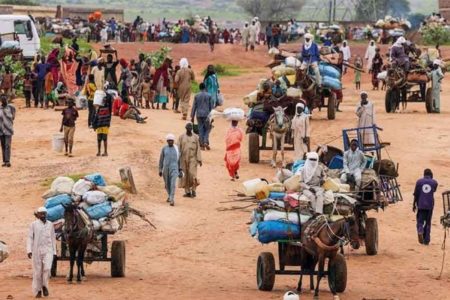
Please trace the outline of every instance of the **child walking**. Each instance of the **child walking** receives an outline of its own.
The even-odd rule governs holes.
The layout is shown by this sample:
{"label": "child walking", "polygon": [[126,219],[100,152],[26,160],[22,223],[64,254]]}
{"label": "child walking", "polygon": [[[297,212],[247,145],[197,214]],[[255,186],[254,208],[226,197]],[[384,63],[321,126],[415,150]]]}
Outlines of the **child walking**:
{"label": "child walking", "polygon": [[358,55],[355,60],[355,67],[358,69],[355,69],[355,81],[354,79],[356,90],[360,90],[361,88],[361,71],[359,71],[363,69],[363,62],[362,58]]}
{"label": "child walking", "polygon": [[95,83],[95,78],[93,74],[89,74],[88,77],[88,82],[86,85],[85,90],[85,94],[87,98],[88,102],[88,124],[89,128],[92,128],[95,114],[94,101],[94,96],[97,89]]}
{"label": "child walking", "polygon": [[141,85],[141,91],[142,99],[145,100],[145,108],[148,109],[150,108],[150,102],[151,104],[151,108],[154,109],[154,107],[153,94],[151,90],[151,86],[150,77],[146,77]]}
{"label": "child walking", "polygon": [[61,125],[60,132],[64,132],[65,154],[66,156],[73,157],[72,153],[74,138],[75,127],[75,123],[79,115],[77,109],[75,108],[73,99],[68,99],[68,107],[62,111],[62,121]]}
{"label": "child walking", "polygon": [[[93,123],[93,127],[96,131],[97,135],[98,149],[97,156],[108,156],[107,146],[108,144],[108,140],[109,128],[111,123],[112,109],[112,99],[111,95],[107,94],[104,101],[103,105],[99,107],[95,115]],[[104,145],[104,151],[101,155],[101,148],[102,140]]]}

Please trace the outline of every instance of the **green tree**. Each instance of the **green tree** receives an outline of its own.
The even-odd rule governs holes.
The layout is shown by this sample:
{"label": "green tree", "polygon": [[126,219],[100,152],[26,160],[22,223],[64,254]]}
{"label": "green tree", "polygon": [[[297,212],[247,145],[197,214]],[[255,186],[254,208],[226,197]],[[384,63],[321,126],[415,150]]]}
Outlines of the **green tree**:
{"label": "green tree", "polygon": [[257,16],[261,21],[279,21],[288,19],[297,15],[305,3],[305,0],[237,0],[237,4],[244,9],[246,13],[253,17]]}
{"label": "green tree", "polygon": [[424,43],[428,45],[435,45],[440,44],[438,45],[446,44],[450,43],[450,31],[446,28],[442,26],[426,26],[422,28],[422,35]]}

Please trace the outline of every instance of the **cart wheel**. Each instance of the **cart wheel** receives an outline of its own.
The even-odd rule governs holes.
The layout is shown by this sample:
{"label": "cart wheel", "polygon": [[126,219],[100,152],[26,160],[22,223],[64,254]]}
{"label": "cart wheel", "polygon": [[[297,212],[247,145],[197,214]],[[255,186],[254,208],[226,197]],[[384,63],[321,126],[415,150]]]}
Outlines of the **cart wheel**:
{"label": "cart wheel", "polygon": [[328,97],[328,101],[327,114],[328,120],[333,120],[335,119],[336,109],[336,95],[334,92],[330,92],[330,96]]}
{"label": "cart wheel", "polygon": [[378,251],[378,230],[377,219],[375,218],[368,218],[366,221],[366,231],[365,236],[366,254],[368,255],[376,255]]}
{"label": "cart wheel", "polygon": [[51,277],[56,277],[57,275],[57,256],[55,255],[54,254],[51,268]]}
{"label": "cart wheel", "polygon": [[329,260],[328,265],[328,283],[331,291],[334,289],[336,293],[341,293],[345,291],[347,282],[347,268],[345,259],[343,255],[338,252],[335,257]]}
{"label": "cart wheel", "polygon": [[259,134],[254,132],[252,132],[248,134],[249,140],[248,151],[249,149],[249,162],[252,163],[259,163],[260,158],[259,151],[260,151],[259,146]]}
{"label": "cart wheel", "polygon": [[114,277],[125,277],[125,263],[126,259],[125,250],[125,242],[123,241],[113,241],[111,249],[111,276]]}
{"label": "cart wheel", "polygon": [[427,113],[433,113],[434,111],[433,106],[433,102],[432,89],[430,88],[428,88],[426,92],[426,97],[425,101],[426,109]]}
{"label": "cart wheel", "polygon": [[385,100],[385,109],[387,113],[395,112],[395,108],[394,105],[395,101],[394,100],[395,96],[395,92],[392,90],[390,89],[386,91]]}
{"label": "cart wheel", "polygon": [[271,291],[273,288],[275,280],[275,262],[273,254],[269,252],[264,252],[259,255],[257,263],[257,285],[259,290],[264,291]]}

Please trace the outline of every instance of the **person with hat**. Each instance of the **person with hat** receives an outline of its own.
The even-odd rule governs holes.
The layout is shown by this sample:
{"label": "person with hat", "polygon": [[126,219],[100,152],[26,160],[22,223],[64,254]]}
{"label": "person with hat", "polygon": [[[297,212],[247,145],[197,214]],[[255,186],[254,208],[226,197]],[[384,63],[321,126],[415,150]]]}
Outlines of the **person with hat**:
{"label": "person with hat", "polygon": [[310,66],[313,70],[315,75],[316,85],[320,87],[322,83],[321,81],[321,77],[318,65],[318,63],[320,60],[320,54],[318,46],[314,41],[314,37],[311,33],[306,33],[304,37],[304,43],[302,47],[301,53],[301,57],[302,63],[300,69],[305,70]]}
{"label": "person with hat", "polygon": [[188,122],[185,127],[187,132],[180,136],[178,140],[178,144],[180,156],[180,166],[182,170],[184,175],[180,182],[180,187],[185,189],[185,193],[183,197],[189,197],[196,198],[196,188],[199,184],[199,181],[197,177],[197,166],[202,166],[202,162],[200,145],[199,138],[196,134],[193,133],[193,126],[192,122]]}
{"label": "person with hat", "polygon": [[49,277],[54,255],[56,255],[56,239],[53,223],[47,220],[47,209],[44,207],[39,207],[35,213],[36,220],[30,225],[26,246],[28,258],[32,260],[33,272],[32,291],[36,298],[46,297],[49,296]]}
{"label": "person with hat", "polygon": [[174,200],[176,187],[176,183],[177,177],[181,178],[183,177],[183,173],[180,167],[180,153],[178,147],[174,143],[176,137],[172,134],[168,134],[166,137],[167,145],[162,148],[159,161],[159,176],[163,177],[165,185],[166,190],[168,195],[167,202],[169,202],[171,206],[174,206]]}
{"label": "person with hat", "polygon": [[429,76],[431,77],[432,85],[433,112],[436,113],[440,113],[440,101],[441,83],[444,77],[444,75],[441,68],[442,62],[441,60],[437,59],[436,58],[433,62],[432,69]]}
{"label": "person with hat", "polygon": [[420,179],[416,182],[415,189],[413,194],[414,198],[413,205],[413,213],[417,210],[416,219],[417,223],[416,223],[418,238],[420,244],[429,245],[430,239],[432,215],[434,207],[434,194],[436,191],[438,186],[438,182],[433,179],[433,172],[429,169],[424,169],[424,177]]}
{"label": "person with hat", "polygon": [[12,136],[14,133],[13,125],[16,113],[16,109],[13,105],[8,103],[8,96],[4,94],[0,94],[0,141],[1,145],[3,162],[2,167],[11,167],[10,161],[11,153],[11,148]]}
{"label": "person with hat", "polygon": [[365,128],[360,131],[361,135],[362,143],[364,145],[375,145],[375,140],[374,131],[369,127],[373,127],[375,124],[375,111],[373,103],[368,100],[368,96],[367,92],[363,91],[360,94],[361,100],[357,107],[356,114],[358,118],[358,122],[357,127],[360,128]]}
{"label": "person with hat", "polygon": [[[364,154],[359,148],[358,144],[358,140],[353,139],[350,144],[350,150],[345,151],[343,159],[343,169],[342,174],[340,179],[342,183],[348,183],[354,181],[356,189],[357,191],[361,186],[362,173],[365,168],[366,164],[366,159]],[[353,180],[350,179],[353,178]]]}
{"label": "person with hat", "polygon": [[62,112],[62,120],[60,130],[60,132],[64,132],[65,153],[65,157],[66,156],[72,157],[72,153],[74,137],[75,127],[75,123],[79,115],[74,103],[73,99],[69,99],[67,103],[68,106]]}
{"label": "person with hat", "polygon": [[304,159],[304,155],[308,152],[309,148],[311,131],[310,122],[309,118],[311,118],[309,114],[305,113],[305,104],[301,102],[296,104],[295,117],[292,119],[291,128],[294,134],[294,150],[295,152],[294,157],[294,161]]}

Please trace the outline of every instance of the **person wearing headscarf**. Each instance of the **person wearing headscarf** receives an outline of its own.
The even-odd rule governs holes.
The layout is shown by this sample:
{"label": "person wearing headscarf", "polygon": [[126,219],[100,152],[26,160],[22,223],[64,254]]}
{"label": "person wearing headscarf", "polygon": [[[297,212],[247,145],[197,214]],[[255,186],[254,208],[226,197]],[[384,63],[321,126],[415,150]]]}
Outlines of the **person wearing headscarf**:
{"label": "person wearing headscarf", "polygon": [[346,74],[347,72],[347,68],[346,64],[348,64],[351,58],[351,51],[349,46],[347,40],[344,40],[340,49],[343,55],[343,74]]}
{"label": "person wearing headscarf", "polygon": [[213,65],[208,65],[207,69],[207,73],[205,75],[203,82],[205,85],[207,91],[210,95],[211,97],[213,108],[217,107],[218,102],[218,98],[220,93],[220,88],[217,75],[215,69]]}
{"label": "person wearing headscarf", "polygon": [[224,159],[225,161],[226,167],[231,178],[231,180],[239,179],[238,171],[240,167],[241,153],[241,144],[244,137],[244,133],[238,126],[238,121],[236,120],[231,121],[231,126],[228,130],[225,137],[226,151]]}
{"label": "person wearing headscarf", "polygon": [[360,140],[362,140],[363,145],[375,145],[375,138],[373,129],[371,129],[375,124],[375,111],[373,103],[368,100],[368,94],[363,90],[360,95],[361,99],[360,103],[358,105],[356,110],[356,114],[358,118],[358,122],[357,127],[360,128],[367,128],[360,131],[361,135]]}
{"label": "person wearing headscarf", "polygon": [[304,70],[311,66],[315,74],[315,78],[317,86],[321,86],[322,79],[319,70],[318,63],[320,60],[320,54],[319,49],[317,45],[314,41],[314,37],[311,33],[306,33],[304,37],[304,43],[302,47],[301,53],[302,63],[300,69]]}
{"label": "person wearing headscarf", "polygon": [[379,82],[378,75],[381,71],[383,66],[383,59],[381,55],[380,54],[380,49],[378,48],[376,48],[374,58],[373,56],[372,63],[371,71],[372,73],[372,80],[373,90],[378,90],[379,88]]}
{"label": "person wearing headscarf", "polygon": [[201,151],[200,146],[199,137],[193,133],[193,125],[190,121],[185,125],[186,132],[179,137],[177,144],[179,148],[180,158],[180,166],[182,170],[184,175],[180,182],[180,187],[184,188],[185,192],[184,197],[189,197],[196,198],[196,188],[199,184],[199,181],[197,177],[197,167],[202,165]]}
{"label": "person wearing headscarf", "polygon": [[366,66],[369,73],[372,71],[372,65],[374,56],[375,57],[377,48],[374,40],[372,40],[370,41],[365,54],[365,58],[367,62],[367,64]]}
{"label": "person wearing headscarf", "polygon": [[444,75],[441,68],[442,62],[442,61],[438,59],[434,59],[432,67],[432,70],[429,75],[429,77],[431,77],[432,84],[433,112],[438,113],[440,113],[440,101],[441,83],[444,77]]}
{"label": "person wearing headscarf", "polygon": [[157,104],[157,109],[159,109],[159,104],[162,104],[162,109],[167,111],[168,93],[168,89],[170,86],[169,72],[169,68],[171,63],[170,59],[166,58],[163,63],[156,71],[153,80],[152,86],[152,90],[156,91],[155,101]]}
{"label": "person wearing headscarf", "polygon": [[299,102],[296,106],[295,115],[293,119],[292,118],[291,128],[294,134],[294,150],[295,152],[294,157],[294,161],[300,160],[304,159],[304,155],[308,152],[310,140],[311,130],[310,124],[309,115],[305,113],[305,103]]}
{"label": "person wearing headscarf", "polygon": [[342,183],[347,183],[350,181],[350,177],[353,177],[354,181],[356,185],[356,191],[361,187],[362,173],[365,168],[366,164],[366,159],[364,154],[359,148],[358,144],[358,140],[355,139],[351,141],[349,150],[345,151],[343,159],[343,164],[344,168],[340,179]]}
{"label": "person wearing headscarf", "polygon": [[318,153],[314,152],[309,152],[306,157],[305,164],[301,170],[301,181],[300,183],[304,194],[311,202],[313,210],[318,214],[323,214],[324,191],[322,187],[325,180],[325,173],[322,167],[320,166]]}
{"label": "person wearing headscarf", "polygon": [[179,63],[180,69],[176,72],[175,79],[175,84],[177,88],[177,94],[180,100],[181,104],[182,120],[186,120],[188,115],[190,98],[191,98],[191,89],[192,83],[195,79],[194,73],[190,67],[187,58],[182,58]]}
{"label": "person wearing headscarf", "polygon": [[248,48],[250,44],[250,30],[249,23],[247,22],[245,22],[244,27],[242,30],[241,34],[242,38],[242,42],[244,46],[246,51],[248,51]]}
{"label": "person wearing headscarf", "polygon": [[54,255],[56,255],[56,238],[53,223],[47,220],[47,209],[44,207],[39,207],[35,213],[36,220],[30,225],[26,247],[28,258],[32,260],[33,272],[32,290],[33,294],[36,298],[46,297],[49,296],[49,284],[50,272]]}
{"label": "person wearing headscarf", "polygon": [[400,36],[393,45],[390,52],[391,61],[396,65],[404,69],[405,72],[408,72],[410,68],[410,63],[408,55],[406,54],[404,45],[406,44],[406,39],[402,36]]}
{"label": "person wearing headscarf", "polygon": [[178,147],[174,143],[176,137],[172,134],[168,134],[166,137],[167,145],[162,148],[159,161],[159,176],[163,178],[168,196],[167,201],[172,206],[174,206],[174,201],[176,186],[176,181],[178,176],[182,179],[183,173],[180,167],[180,153]]}

